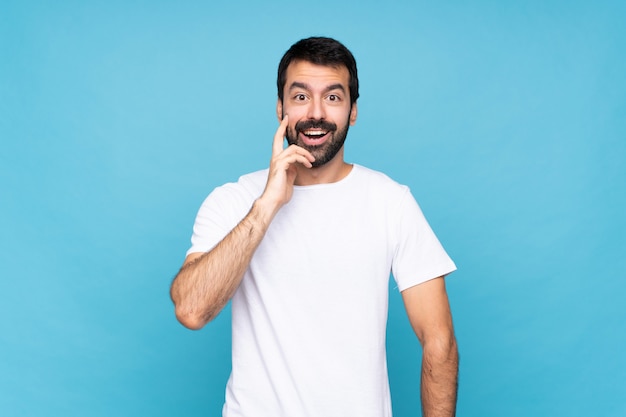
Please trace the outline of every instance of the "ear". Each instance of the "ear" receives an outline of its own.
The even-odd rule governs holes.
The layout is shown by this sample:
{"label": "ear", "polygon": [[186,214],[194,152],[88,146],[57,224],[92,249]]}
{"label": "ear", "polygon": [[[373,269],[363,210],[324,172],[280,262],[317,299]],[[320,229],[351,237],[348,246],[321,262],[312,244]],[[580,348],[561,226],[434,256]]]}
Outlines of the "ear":
{"label": "ear", "polygon": [[282,121],[283,117],[283,104],[281,99],[279,98],[277,99],[276,112],[279,123]]}
{"label": "ear", "polygon": [[358,111],[357,106],[357,102],[353,103],[350,113],[350,117],[349,120],[350,126],[352,126],[356,123]]}

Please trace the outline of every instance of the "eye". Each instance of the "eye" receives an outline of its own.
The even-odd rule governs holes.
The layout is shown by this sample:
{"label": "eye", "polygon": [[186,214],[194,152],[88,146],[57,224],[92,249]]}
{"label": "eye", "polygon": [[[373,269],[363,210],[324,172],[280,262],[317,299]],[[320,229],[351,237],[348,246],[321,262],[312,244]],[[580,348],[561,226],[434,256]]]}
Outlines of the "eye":
{"label": "eye", "polygon": [[297,94],[294,96],[294,100],[297,101],[305,101],[306,99],[306,95],[304,94]]}
{"label": "eye", "polygon": [[331,94],[327,97],[329,101],[333,102],[337,102],[341,100],[341,99],[338,95],[334,94]]}

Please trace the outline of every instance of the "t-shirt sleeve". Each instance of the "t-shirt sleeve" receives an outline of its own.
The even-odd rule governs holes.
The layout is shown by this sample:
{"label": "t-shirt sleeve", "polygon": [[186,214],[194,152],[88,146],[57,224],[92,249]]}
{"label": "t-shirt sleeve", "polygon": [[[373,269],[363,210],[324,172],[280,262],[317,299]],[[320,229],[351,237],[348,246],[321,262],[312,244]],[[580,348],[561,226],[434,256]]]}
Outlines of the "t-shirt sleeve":
{"label": "t-shirt sleeve", "polygon": [[425,218],[419,206],[408,188],[400,203],[398,221],[396,225],[397,241],[392,266],[392,273],[400,291],[437,277],[446,275],[456,270],[456,266],[444,249]]}
{"label": "t-shirt sleeve", "polygon": [[186,255],[196,252],[208,252],[222,240],[241,220],[250,208],[250,204],[241,197],[236,191],[233,186],[229,184],[215,189],[204,201],[197,214],[193,228],[193,233],[191,239],[191,246],[187,252]]}

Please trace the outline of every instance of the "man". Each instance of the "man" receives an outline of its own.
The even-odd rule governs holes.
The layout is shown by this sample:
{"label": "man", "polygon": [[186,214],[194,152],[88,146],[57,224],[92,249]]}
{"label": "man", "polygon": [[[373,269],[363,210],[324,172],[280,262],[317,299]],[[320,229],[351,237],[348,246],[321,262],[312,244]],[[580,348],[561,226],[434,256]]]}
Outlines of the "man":
{"label": "man", "polygon": [[[377,417],[392,416],[386,364],[385,335],[390,271],[397,282],[412,326],[423,347],[422,380],[422,404],[424,416],[451,416],[455,414],[458,356],[443,276],[456,269],[432,232],[408,188],[375,171],[344,161],[344,142],[349,128],[357,119],[358,80],[355,59],[341,43],[329,38],[308,38],[295,43],[285,54],[279,64],[277,114],[280,125],[275,135],[269,169],[242,176],[237,183],[217,187],[204,202],[196,219],[191,246],[182,268],[172,283],[171,294],[179,321],[188,328],[201,329],[232,299],[232,371],[227,386],[223,416],[232,417]],[[285,136],[290,146],[282,147]]]}

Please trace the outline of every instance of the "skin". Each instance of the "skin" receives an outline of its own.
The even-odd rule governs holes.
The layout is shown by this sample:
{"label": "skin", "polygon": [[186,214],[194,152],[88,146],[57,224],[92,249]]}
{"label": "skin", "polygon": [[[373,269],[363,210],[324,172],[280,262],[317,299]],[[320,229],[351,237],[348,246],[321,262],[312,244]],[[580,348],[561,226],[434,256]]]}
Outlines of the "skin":
{"label": "skin", "polygon": [[[339,127],[345,126],[347,121],[350,126],[355,124],[358,112],[356,103],[351,105],[349,94],[349,73],[346,67],[336,68],[316,65],[303,61],[296,61],[289,65],[285,84],[284,101],[278,100],[276,110],[279,122],[283,114],[289,117],[288,129],[295,133],[295,126],[299,121],[310,120],[325,120],[333,122]],[[336,182],[347,176],[353,166],[344,162],[344,148],[342,147],[334,158],[324,165],[313,169],[309,167],[296,164],[295,169],[297,173],[295,185],[306,185]]]}
{"label": "skin", "polygon": [[426,417],[449,417],[455,415],[458,375],[459,356],[453,328],[452,317],[443,276],[403,290],[402,297],[411,325],[423,348],[422,361],[421,387],[422,415]]}
{"label": "skin", "polygon": [[[268,179],[264,191],[241,222],[214,248],[206,253],[193,253],[188,255],[172,284],[170,293],[175,306],[176,317],[186,327],[197,330],[216,317],[235,293],[256,250],[276,214],[292,197],[294,185],[306,185],[336,182],[348,175],[353,166],[344,161],[344,147],[325,165],[313,168],[315,146],[311,152],[295,144],[284,148],[284,139],[288,128],[294,134],[297,122],[310,119],[331,121],[339,127],[355,124],[357,116],[357,105],[349,101],[349,73],[345,67],[318,66],[305,61],[294,61],[287,69],[284,102],[278,100],[276,110],[280,124],[274,136]],[[427,417],[453,416],[455,412],[458,360],[458,355],[451,314],[443,276],[402,291],[402,296],[411,325],[423,348],[422,377],[422,399],[423,415]],[[322,142],[333,140],[330,133]],[[303,142],[309,139],[299,137]]]}

